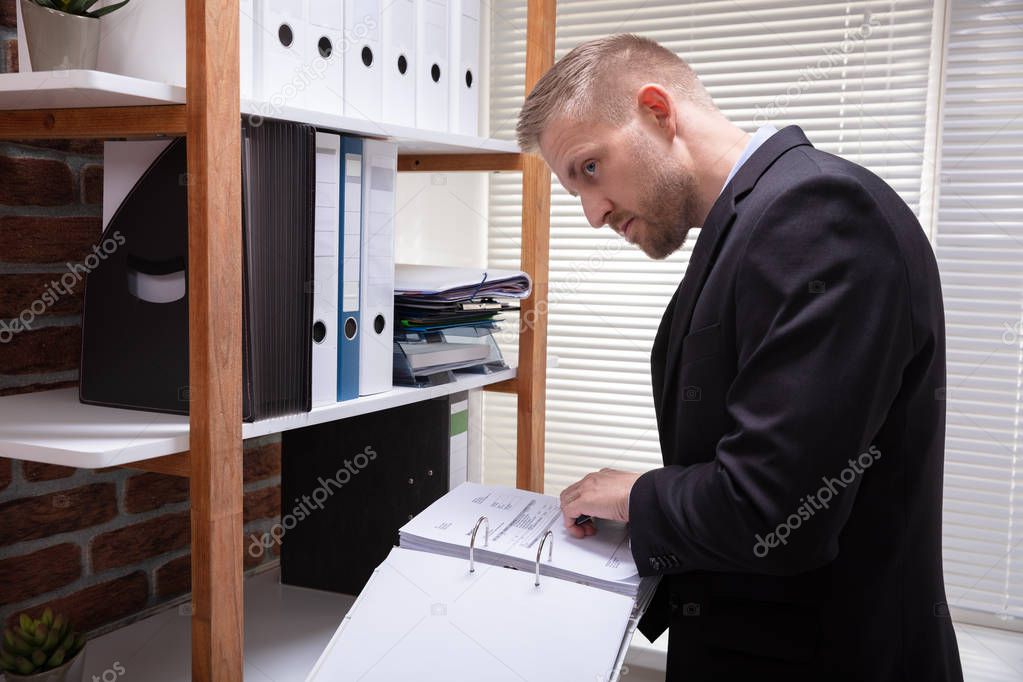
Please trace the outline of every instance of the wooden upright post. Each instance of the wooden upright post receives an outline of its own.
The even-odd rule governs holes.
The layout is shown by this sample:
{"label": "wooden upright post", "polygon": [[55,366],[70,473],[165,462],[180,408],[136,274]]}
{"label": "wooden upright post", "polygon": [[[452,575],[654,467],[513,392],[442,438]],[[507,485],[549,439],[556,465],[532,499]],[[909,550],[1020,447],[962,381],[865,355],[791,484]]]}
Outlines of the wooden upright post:
{"label": "wooden upright post", "polygon": [[242,372],[241,357],[242,263],[239,68],[239,0],[186,0],[187,24],[187,129],[188,185],[188,258],[190,365],[190,461],[192,608],[192,680],[199,682],[241,682],[243,674],[242,438]]}
{"label": "wooden upright post", "polygon": [[[533,278],[533,295],[522,303],[520,317],[523,328],[520,338],[518,373],[517,488],[542,492],[544,483],[545,408],[549,261],[550,197],[551,174],[544,161],[536,155],[524,155],[522,162],[522,267]],[[539,78],[554,64],[556,0],[528,0],[525,94],[529,93]]]}

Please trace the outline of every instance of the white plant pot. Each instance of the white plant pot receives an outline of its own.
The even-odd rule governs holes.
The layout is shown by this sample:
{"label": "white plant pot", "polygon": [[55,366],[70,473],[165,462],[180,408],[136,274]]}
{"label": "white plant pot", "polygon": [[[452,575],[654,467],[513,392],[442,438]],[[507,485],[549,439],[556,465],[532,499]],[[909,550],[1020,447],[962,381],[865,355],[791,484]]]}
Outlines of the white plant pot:
{"label": "white plant pot", "polygon": [[27,45],[33,71],[83,69],[92,70],[96,68],[100,39],[100,20],[96,18],[77,16],[39,6],[30,0],[20,0]]}
{"label": "white plant pot", "polygon": [[81,682],[84,670],[85,651],[87,647],[83,647],[72,659],[53,669],[29,675],[21,675],[10,672],[4,672],[6,682]]}

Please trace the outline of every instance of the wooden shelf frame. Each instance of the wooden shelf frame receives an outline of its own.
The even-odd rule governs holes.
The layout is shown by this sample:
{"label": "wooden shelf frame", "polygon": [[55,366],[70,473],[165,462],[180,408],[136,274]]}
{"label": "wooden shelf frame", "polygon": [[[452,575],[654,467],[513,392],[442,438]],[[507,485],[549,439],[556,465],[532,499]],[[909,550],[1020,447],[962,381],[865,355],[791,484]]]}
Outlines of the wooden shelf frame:
{"label": "wooden shelf frame", "polygon": [[[0,139],[95,139],[187,136],[189,174],[190,364],[191,411],[188,452],[136,462],[131,467],[190,477],[192,557],[191,678],[198,682],[241,682],[243,673],[243,562],[237,535],[242,526],[242,404],[241,321],[242,275],[239,98],[239,0],[186,0],[186,104],[0,111]],[[543,491],[551,172],[539,157],[512,153],[408,154],[399,157],[399,170],[427,172],[522,172],[522,232],[521,267],[533,277],[533,295],[522,304],[517,378],[489,386],[487,390],[518,395],[517,487],[539,492]],[[557,0],[527,0],[526,93],[553,63]]]}
{"label": "wooden shelf frame", "polygon": [[163,105],[86,108],[68,109],[9,110],[0,112],[0,140],[35,139],[98,139],[179,136],[186,134],[188,128],[187,105],[179,104]]}

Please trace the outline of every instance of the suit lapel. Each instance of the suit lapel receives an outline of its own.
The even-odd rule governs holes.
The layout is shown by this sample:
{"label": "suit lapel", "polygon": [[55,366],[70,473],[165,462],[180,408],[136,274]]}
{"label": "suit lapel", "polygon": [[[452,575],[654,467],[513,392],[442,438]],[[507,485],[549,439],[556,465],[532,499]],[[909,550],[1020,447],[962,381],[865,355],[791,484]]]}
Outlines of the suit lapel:
{"label": "suit lapel", "polygon": [[[666,396],[674,390],[672,379],[676,376],[677,365],[680,357],[682,340],[688,332],[695,304],[702,289],[720,245],[734,221],[736,213],[730,190],[727,186],[710,211],[695,245],[684,277],[675,294],[671,319],[667,332],[668,336],[661,344],[666,344],[664,392]],[[663,327],[658,333],[664,332]]]}
{"label": "suit lapel", "polygon": [[683,338],[688,334],[694,307],[722,244],[736,218],[738,206],[764,173],[780,156],[793,147],[811,144],[798,126],[788,126],[771,136],[746,160],[723,190],[709,212],[693,250],[684,278],[677,289],[663,317],[654,342],[651,359],[655,405],[662,410],[665,401],[672,401],[676,390],[675,383]]}

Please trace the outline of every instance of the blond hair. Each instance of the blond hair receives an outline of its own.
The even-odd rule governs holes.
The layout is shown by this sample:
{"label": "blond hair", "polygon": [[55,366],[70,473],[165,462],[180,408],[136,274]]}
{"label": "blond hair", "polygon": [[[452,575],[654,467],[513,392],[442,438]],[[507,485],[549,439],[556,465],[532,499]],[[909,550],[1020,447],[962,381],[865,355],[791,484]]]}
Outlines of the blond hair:
{"label": "blond hair", "polygon": [[527,152],[537,151],[540,133],[556,118],[563,115],[580,121],[602,121],[618,127],[627,120],[635,105],[634,99],[637,87],[652,82],[660,83],[677,96],[705,107],[715,106],[695,73],[682,58],[653,40],[632,34],[617,34],[583,43],[574,48],[541,77],[527,97],[519,115],[516,131],[520,148]]}

